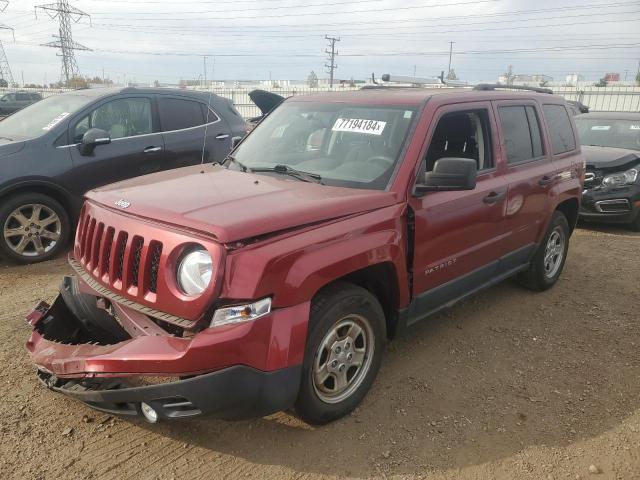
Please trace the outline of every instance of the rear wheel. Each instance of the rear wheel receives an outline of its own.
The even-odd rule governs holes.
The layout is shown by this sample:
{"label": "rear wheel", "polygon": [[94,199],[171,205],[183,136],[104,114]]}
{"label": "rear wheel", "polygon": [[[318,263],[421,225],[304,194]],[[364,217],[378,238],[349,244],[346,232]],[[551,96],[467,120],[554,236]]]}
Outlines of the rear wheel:
{"label": "rear wheel", "polygon": [[332,285],[319,293],[313,301],[300,390],[295,405],[296,412],[304,421],[314,424],[324,424],[348,414],[358,405],[372,385],[380,366],[386,337],[384,313],[377,299],[368,291],[355,285],[340,282]]}
{"label": "rear wheel", "polygon": [[36,193],[24,193],[4,200],[0,210],[0,228],[2,229],[0,237],[0,252],[9,258],[20,263],[34,263],[50,259],[59,253],[64,247],[69,236],[70,224],[69,218],[67,213],[60,203],[48,196]]}
{"label": "rear wheel", "polygon": [[529,268],[518,276],[519,282],[524,286],[531,289],[541,291],[551,288],[557,281],[563,269],[567,254],[569,241],[570,231],[569,225],[567,219],[563,213],[556,211],[553,215],[550,224],[542,242],[532,260]]}

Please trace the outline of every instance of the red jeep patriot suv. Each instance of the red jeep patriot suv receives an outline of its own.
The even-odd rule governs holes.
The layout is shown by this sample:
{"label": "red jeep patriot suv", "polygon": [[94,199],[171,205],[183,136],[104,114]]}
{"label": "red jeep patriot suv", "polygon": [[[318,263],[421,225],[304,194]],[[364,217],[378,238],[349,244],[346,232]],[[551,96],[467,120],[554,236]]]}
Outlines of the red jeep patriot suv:
{"label": "red jeep patriot suv", "polygon": [[149,421],[209,414],[232,420],[292,408],[307,422],[323,424],[349,413],[366,395],[381,364],[385,341],[405,328],[483,288],[515,275],[527,287],[542,291],[554,285],[563,269],[570,236],[577,219],[585,165],[564,100],[546,93],[502,91],[487,85],[474,89],[387,88],[296,97],[284,101],[222,163],[182,168],[118,183],[87,193],[70,260],[76,276],[65,278],[53,305],[40,303],[27,319],[33,330],[27,346],[43,384],[100,410],[123,415],[142,415]]}

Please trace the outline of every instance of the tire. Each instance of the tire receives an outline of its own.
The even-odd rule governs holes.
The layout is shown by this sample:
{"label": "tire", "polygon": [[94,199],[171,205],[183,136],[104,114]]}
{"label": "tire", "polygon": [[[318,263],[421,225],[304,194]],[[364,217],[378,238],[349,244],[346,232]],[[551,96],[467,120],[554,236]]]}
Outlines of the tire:
{"label": "tire", "polygon": [[629,227],[632,231],[639,232],[640,232],[640,214],[639,212],[636,216],[635,220],[630,224],[629,223]]}
{"label": "tire", "polygon": [[570,233],[569,225],[567,219],[563,213],[556,211],[553,214],[550,224],[544,237],[534,256],[528,269],[518,275],[518,280],[521,285],[527,288],[538,291],[544,291],[554,286],[562,272],[566,260],[568,249]]}
{"label": "tire", "polygon": [[[385,315],[382,308],[376,298],[366,289],[344,282],[337,282],[320,291],[312,302],[309,327],[300,388],[294,409],[298,416],[307,423],[320,425],[328,423],[349,414],[363,399],[373,383],[381,364],[386,337]],[[325,372],[326,378],[323,383],[320,378],[321,374],[316,375],[316,370]]]}
{"label": "tire", "polygon": [[37,193],[22,193],[3,200],[0,210],[0,253],[14,262],[25,264],[41,262],[52,258],[59,254],[65,247],[70,234],[70,224],[69,215],[59,202],[46,195]]}

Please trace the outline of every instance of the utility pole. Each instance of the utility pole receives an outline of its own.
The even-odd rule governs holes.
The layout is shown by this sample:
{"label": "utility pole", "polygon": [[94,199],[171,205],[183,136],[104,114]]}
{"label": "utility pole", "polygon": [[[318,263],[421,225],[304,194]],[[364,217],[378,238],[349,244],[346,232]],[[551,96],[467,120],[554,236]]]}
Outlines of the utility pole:
{"label": "utility pole", "polygon": [[456,42],[450,41],[449,61],[447,73],[447,78],[451,72],[452,56],[452,54],[453,44]]}
{"label": "utility pole", "polygon": [[329,55],[328,59],[329,63],[324,66],[328,68],[327,72],[330,76],[330,88],[334,87],[333,86],[334,78],[334,72],[338,67],[335,61],[335,57],[339,54],[335,47],[335,43],[340,41],[340,37],[330,37],[325,35],[325,39],[329,42],[327,49],[325,52]]}
{"label": "utility pole", "polygon": [[90,51],[89,48],[74,41],[72,37],[71,23],[78,23],[84,16],[90,19],[90,15],[69,4],[69,0],[57,0],[56,3],[46,4],[35,6],[36,18],[38,9],[44,11],[50,18],[59,20],[59,35],[52,35],[57,40],[41,45],[44,46],[60,49],[61,53],[59,55],[62,59],[61,78],[69,87],[71,79],[78,76],[79,72],[74,51],[77,50]]}
{"label": "utility pole", "polygon": [[207,55],[203,56],[203,85],[206,89],[207,84]]}
{"label": "utility pole", "polygon": [[[7,86],[11,86],[14,82],[13,76],[10,67],[3,45],[0,39],[0,79],[4,80],[7,84]],[[4,12],[8,5],[8,0],[0,0],[0,12]],[[13,34],[13,28],[3,24],[0,24],[0,30],[11,30]],[[15,35],[14,37],[14,43],[15,41]]]}

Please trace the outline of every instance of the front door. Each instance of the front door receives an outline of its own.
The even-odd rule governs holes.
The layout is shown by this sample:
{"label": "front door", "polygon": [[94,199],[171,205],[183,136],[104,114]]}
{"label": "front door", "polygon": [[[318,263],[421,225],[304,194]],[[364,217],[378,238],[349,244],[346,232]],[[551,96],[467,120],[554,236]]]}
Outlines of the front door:
{"label": "front door", "polygon": [[463,295],[473,288],[486,282],[498,272],[500,258],[504,253],[504,238],[507,233],[503,225],[504,209],[507,186],[502,177],[502,165],[497,162],[498,143],[495,133],[495,119],[489,102],[473,102],[473,103],[444,107],[437,111],[428,136],[428,146],[422,168],[429,172],[439,158],[450,157],[471,158],[477,162],[478,170],[477,185],[474,190],[430,192],[420,197],[411,198],[409,202],[415,217],[415,237],[413,257],[413,295],[416,300],[414,304],[420,317],[425,316],[442,305]]}
{"label": "front door", "polygon": [[112,139],[110,144],[97,146],[91,155],[82,155],[79,148],[74,147],[70,149],[76,172],[75,178],[82,182],[83,191],[99,186],[165,169],[163,137],[154,125],[153,104],[153,97],[141,95],[114,99],[106,101],[70,125],[70,135],[74,143],[81,142],[83,134],[91,128],[98,128],[107,131]]}

